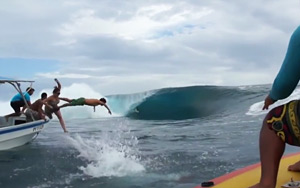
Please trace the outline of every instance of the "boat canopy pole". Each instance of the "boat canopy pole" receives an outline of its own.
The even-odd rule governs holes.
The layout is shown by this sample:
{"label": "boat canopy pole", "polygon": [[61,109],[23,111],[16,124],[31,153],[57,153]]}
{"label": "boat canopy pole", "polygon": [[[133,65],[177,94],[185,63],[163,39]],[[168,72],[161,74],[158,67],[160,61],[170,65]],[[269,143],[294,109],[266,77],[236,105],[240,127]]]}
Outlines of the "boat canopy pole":
{"label": "boat canopy pole", "polygon": [[[15,82],[16,84],[15,86],[14,82],[8,81],[8,83],[12,85],[19,93],[22,97],[27,109],[29,109],[29,106],[26,100],[20,87],[21,84],[19,82]],[[29,111],[32,119],[34,122],[35,120],[32,113],[30,112],[32,111]],[[30,88],[32,86],[32,82],[31,84]]]}

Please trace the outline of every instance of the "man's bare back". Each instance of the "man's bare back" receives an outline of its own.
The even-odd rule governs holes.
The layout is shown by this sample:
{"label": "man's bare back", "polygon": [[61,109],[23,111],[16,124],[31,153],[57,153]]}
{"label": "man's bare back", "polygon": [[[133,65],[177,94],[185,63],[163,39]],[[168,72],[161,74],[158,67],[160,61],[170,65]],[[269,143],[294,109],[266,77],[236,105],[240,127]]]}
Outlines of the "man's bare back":
{"label": "man's bare back", "polygon": [[102,102],[98,99],[85,99],[85,104],[90,106],[94,106],[103,105],[106,104]]}
{"label": "man's bare back", "polygon": [[43,105],[43,103],[42,99],[39,99],[35,101],[30,107],[30,109],[34,110],[35,111],[39,111],[39,109],[41,109]]}

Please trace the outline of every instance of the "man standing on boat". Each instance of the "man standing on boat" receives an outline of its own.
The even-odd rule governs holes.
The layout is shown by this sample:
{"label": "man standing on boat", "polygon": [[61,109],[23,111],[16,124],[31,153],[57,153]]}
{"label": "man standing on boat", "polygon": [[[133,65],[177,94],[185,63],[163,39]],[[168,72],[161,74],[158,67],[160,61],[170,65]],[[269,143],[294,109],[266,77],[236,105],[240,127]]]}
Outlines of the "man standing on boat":
{"label": "man standing on boat", "polygon": [[[30,98],[30,97],[34,92],[35,90],[33,88],[29,87],[25,90],[27,91],[25,93],[24,91],[22,95],[19,93],[14,96],[11,100],[10,104],[12,108],[13,108],[15,112],[11,114],[5,116],[5,117],[7,121],[9,117],[16,116],[20,116],[22,111],[22,114],[23,113],[27,107],[24,100],[25,99],[29,107],[31,105]],[[21,107],[23,107],[23,108],[21,112]]]}

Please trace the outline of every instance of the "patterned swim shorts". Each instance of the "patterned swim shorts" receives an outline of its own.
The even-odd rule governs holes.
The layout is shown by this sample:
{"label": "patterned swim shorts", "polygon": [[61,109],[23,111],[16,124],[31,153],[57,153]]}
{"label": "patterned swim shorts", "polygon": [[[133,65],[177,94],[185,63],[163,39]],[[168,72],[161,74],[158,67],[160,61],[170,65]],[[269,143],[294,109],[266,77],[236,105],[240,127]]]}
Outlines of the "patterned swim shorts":
{"label": "patterned swim shorts", "polygon": [[268,126],[271,130],[274,130],[277,135],[285,142],[291,145],[300,146],[300,135],[299,114],[299,100],[293,100],[283,105],[276,107],[273,109],[268,113],[266,118]]}

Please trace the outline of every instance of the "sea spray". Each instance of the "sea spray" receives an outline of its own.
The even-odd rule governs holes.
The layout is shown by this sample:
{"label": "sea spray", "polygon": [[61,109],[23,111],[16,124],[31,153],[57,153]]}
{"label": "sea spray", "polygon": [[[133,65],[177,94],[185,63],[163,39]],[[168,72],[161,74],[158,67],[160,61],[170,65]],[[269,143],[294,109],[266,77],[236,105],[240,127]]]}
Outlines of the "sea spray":
{"label": "sea spray", "polygon": [[155,94],[158,91],[152,90],[154,91],[150,91],[138,93],[128,94],[118,95],[114,95],[106,96],[108,100],[109,105],[113,111],[113,112],[118,114],[122,116],[124,116],[129,113],[133,112],[137,112],[137,111],[136,107],[141,103],[143,102],[149,97]]}
{"label": "sea spray", "polygon": [[111,132],[103,132],[96,136],[85,138],[82,135],[76,134],[73,136],[68,137],[68,139],[73,146],[79,153],[78,157],[87,162],[86,166],[80,166],[79,169],[83,171],[84,174],[94,177],[117,176],[117,177],[128,176],[140,173],[145,171],[145,167],[141,163],[140,159],[138,155],[138,150],[136,149],[137,143],[137,138],[133,136],[128,138],[124,139],[125,134],[129,133],[119,129]]}

